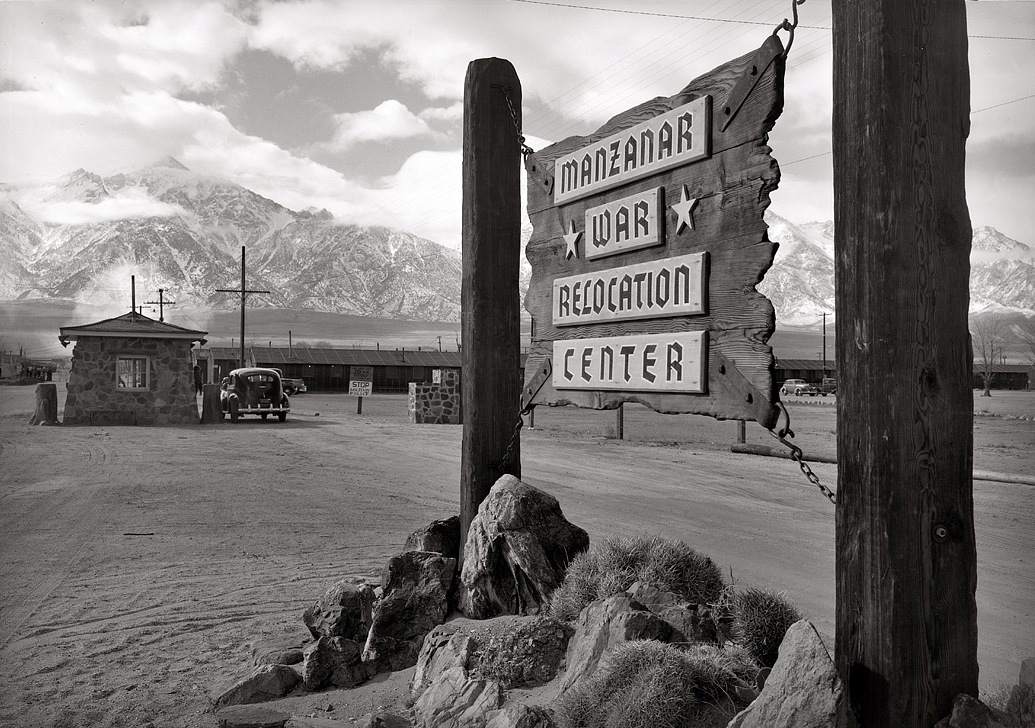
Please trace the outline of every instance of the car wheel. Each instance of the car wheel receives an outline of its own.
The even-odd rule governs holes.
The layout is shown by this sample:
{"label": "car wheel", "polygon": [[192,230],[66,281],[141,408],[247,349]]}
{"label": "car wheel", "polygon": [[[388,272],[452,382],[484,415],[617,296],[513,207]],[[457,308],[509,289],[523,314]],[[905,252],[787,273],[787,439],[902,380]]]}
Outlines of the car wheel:
{"label": "car wheel", "polygon": [[781,388],[780,390],[780,394],[784,396],[785,396],[788,394],[788,390],[785,388]]}
{"label": "car wheel", "polygon": [[261,414],[260,416],[263,421],[267,420],[268,415],[264,413],[265,414]]}
{"label": "car wheel", "polygon": [[801,396],[802,392],[800,388],[796,388],[794,392],[795,396]]}
{"label": "car wheel", "polygon": [[278,419],[281,423],[286,421],[287,413],[283,412],[279,413],[278,414]]}
{"label": "car wheel", "polygon": [[827,393],[822,391],[821,396],[826,397],[827,395]]}

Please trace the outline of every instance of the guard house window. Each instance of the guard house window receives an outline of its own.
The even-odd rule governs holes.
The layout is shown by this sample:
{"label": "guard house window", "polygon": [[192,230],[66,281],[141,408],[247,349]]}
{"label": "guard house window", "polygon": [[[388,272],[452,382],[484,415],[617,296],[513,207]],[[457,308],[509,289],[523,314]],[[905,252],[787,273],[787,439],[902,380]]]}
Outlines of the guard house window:
{"label": "guard house window", "polygon": [[127,390],[146,391],[149,387],[149,357],[121,357],[117,358],[116,387],[120,390]]}

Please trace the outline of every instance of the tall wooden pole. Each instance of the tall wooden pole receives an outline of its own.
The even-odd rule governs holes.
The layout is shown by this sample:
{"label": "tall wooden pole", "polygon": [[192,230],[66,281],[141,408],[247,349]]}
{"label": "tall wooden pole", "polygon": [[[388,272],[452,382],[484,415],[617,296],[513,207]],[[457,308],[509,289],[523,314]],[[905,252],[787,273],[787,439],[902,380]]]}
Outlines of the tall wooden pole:
{"label": "tall wooden pole", "polygon": [[480,504],[503,471],[520,477],[520,446],[514,434],[518,417],[521,385],[519,369],[520,338],[519,299],[520,216],[520,173],[521,155],[517,127],[521,120],[521,85],[511,62],[491,57],[470,62],[465,80],[463,133],[462,282],[462,395],[463,429],[460,495],[462,543],[466,543],[467,532]]}
{"label": "tall wooden pole", "polygon": [[246,284],[245,280],[246,274],[246,248],[242,245],[241,252],[241,281],[240,288],[241,292],[240,325],[240,367],[246,367],[245,356],[245,315],[246,293]]}
{"label": "tall wooden pole", "polygon": [[246,288],[245,274],[246,268],[246,248],[242,245],[241,252],[241,282],[240,289],[215,289],[217,292],[236,293],[240,295],[241,308],[240,313],[240,361],[239,365],[242,369],[246,365],[245,358],[245,310],[246,298],[249,293],[271,293],[267,290],[250,290]]}
{"label": "tall wooden pole", "polygon": [[950,712],[955,694],[977,694],[976,561],[972,484],[972,354],[967,323],[971,227],[964,186],[965,144],[969,129],[969,78],[964,0],[858,0],[833,4],[834,106],[833,126],[836,250],[836,356],[838,363],[838,437],[839,477],[836,534],[836,660],[859,727],[928,728]]}

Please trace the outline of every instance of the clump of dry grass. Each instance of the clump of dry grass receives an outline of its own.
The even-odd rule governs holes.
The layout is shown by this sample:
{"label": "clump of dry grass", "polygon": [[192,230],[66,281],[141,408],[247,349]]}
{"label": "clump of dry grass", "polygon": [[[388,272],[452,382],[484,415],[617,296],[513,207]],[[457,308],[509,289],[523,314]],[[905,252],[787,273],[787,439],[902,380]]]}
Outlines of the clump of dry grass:
{"label": "clump of dry grass", "polygon": [[736,694],[736,687],[752,681],[759,668],[744,651],[729,651],[713,646],[699,645],[688,651],[652,640],[626,642],[607,653],[595,674],[576,685],[561,697],[555,707],[558,728],[705,728],[709,726],[724,726],[741,707]]}
{"label": "clump of dry grass", "polygon": [[735,642],[740,645],[763,667],[772,667],[777,660],[779,647],[789,627],[802,618],[799,612],[782,594],[769,590],[749,588],[745,589],[726,589],[719,601],[718,607],[732,616],[732,636]]}
{"label": "clump of dry grass", "polygon": [[584,607],[595,600],[619,594],[637,581],[643,581],[680,595],[692,603],[711,603],[719,598],[725,586],[721,572],[711,559],[700,554],[684,542],[655,537],[648,537],[604,539],[570,561],[563,584],[554,593],[550,604],[551,617],[565,621],[574,620]]}

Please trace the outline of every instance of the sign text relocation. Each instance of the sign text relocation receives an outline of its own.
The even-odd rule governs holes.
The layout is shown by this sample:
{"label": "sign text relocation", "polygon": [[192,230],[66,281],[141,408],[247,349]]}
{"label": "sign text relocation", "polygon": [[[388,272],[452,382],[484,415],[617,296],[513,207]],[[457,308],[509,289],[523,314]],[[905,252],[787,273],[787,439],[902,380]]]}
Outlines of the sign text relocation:
{"label": "sign text relocation", "polygon": [[564,326],[604,321],[657,318],[681,315],[698,315],[706,312],[706,273],[707,253],[694,253],[608,269],[597,272],[557,278],[553,282],[553,325]]}

